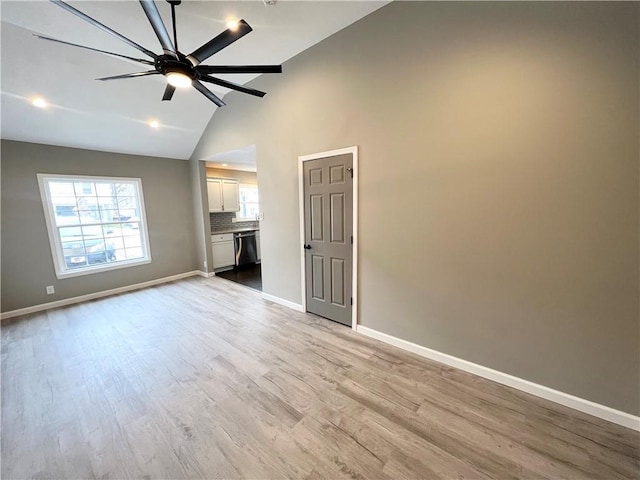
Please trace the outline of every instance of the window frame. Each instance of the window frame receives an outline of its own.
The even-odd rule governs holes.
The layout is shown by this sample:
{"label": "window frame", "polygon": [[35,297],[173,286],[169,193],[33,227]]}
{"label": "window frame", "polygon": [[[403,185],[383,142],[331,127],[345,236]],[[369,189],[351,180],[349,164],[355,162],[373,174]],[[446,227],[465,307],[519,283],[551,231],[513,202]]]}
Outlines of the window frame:
{"label": "window frame", "polygon": [[[152,259],[149,238],[145,204],[141,178],[61,174],[38,173],[37,178],[43,207],[48,238],[52,255],[56,277],[60,279],[69,278],[125,268],[151,263]],[[52,202],[48,184],[48,180],[64,180],[72,182],[87,182],[132,183],[136,186],[139,212],[139,231],[141,239],[141,246],[143,253],[143,258],[120,261],[113,263],[96,264],[75,269],[69,269],[66,264],[61,240],[55,220],[55,210]],[[93,224],[78,224],[77,227],[90,226],[100,226],[117,223],[131,223],[126,221],[110,222],[97,222]]]}
{"label": "window frame", "polygon": [[259,212],[260,208],[260,200],[258,186],[257,184],[243,183],[238,183],[238,199],[240,210],[236,214],[235,218],[235,222],[258,221],[257,216],[253,217],[241,217],[240,214],[242,210],[242,204],[254,204],[257,202],[241,202],[240,189],[244,187],[250,187],[255,189],[258,195],[258,201],[257,203]]}

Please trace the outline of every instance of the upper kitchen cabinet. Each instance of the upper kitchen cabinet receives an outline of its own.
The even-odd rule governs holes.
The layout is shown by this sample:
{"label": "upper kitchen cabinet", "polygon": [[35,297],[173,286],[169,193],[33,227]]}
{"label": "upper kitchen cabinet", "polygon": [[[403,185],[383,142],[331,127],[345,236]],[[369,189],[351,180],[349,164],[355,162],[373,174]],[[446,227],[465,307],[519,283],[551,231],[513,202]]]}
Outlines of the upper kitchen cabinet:
{"label": "upper kitchen cabinet", "polygon": [[209,208],[209,212],[237,212],[240,210],[239,197],[239,181],[230,179],[207,178],[207,188]]}
{"label": "upper kitchen cabinet", "polygon": [[236,180],[230,180],[222,179],[222,186],[223,210],[227,212],[231,211],[236,212],[240,211],[239,194],[239,182]]}

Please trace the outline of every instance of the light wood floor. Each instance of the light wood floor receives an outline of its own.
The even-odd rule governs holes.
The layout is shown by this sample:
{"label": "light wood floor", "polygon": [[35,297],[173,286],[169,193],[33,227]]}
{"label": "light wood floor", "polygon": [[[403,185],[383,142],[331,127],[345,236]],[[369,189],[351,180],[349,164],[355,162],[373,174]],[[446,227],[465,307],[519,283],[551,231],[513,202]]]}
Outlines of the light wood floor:
{"label": "light wood floor", "polygon": [[337,324],[264,301],[259,293],[221,279],[191,279],[29,316],[2,326],[2,478],[309,478],[399,479],[406,478],[566,478],[570,479],[639,477],[640,438],[637,433],[365,338]]}

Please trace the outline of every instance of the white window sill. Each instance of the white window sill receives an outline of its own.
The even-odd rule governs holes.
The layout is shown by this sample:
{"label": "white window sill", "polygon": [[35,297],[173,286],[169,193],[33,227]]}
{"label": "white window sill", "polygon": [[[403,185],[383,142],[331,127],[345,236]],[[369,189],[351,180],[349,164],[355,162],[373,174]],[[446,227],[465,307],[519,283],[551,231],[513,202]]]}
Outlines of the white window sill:
{"label": "white window sill", "polygon": [[136,266],[151,263],[151,258],[138,260],[133,260],[125,262],[120,262],[113,264],[99,265],[91,267],[82,268],[78,270],[68,270],[61,272],[56,272],[56,278],[61,279],[76,277],[91,274],[103,272]]}

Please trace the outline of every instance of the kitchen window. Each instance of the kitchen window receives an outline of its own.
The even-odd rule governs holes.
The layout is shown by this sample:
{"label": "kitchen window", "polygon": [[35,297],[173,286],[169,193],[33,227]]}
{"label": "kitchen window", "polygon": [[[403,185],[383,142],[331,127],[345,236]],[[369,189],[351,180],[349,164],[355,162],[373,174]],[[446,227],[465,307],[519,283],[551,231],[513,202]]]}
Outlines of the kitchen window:
{"label": "kitchen window", "polygon": [[151,261],[141,180],[136,178],[94,177],[69,175],[37,174],[56,274],[59,279],[148,263]]}
{"label": "kitchen window", "polygon": [[236,221],[256,221],[259,214],[259,202],[258,189],[257,185],[245,184],[239,184],[239,201],[240,209],[236,214]]}

